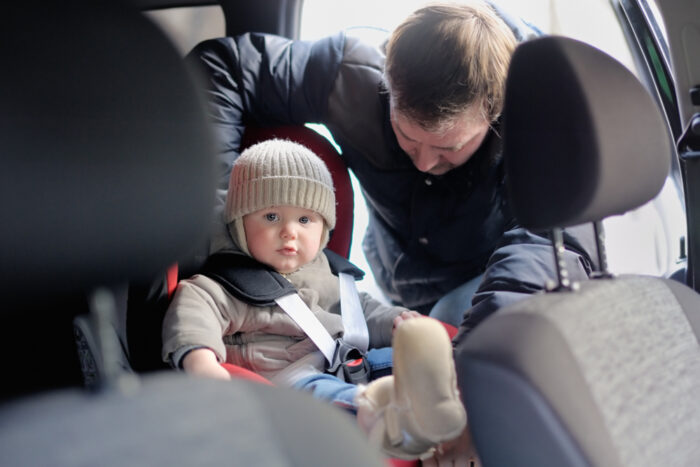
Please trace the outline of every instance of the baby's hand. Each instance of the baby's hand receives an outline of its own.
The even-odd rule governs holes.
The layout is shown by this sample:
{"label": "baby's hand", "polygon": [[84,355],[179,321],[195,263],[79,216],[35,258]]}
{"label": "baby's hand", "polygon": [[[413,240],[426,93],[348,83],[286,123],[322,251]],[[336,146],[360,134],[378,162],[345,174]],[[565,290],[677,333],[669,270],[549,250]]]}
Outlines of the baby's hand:
{"label": "baby's hand", "polygon": [[403,311],[400,315],[396,316],[393,321],[393,330],[394,330],[398,327],[400,323],[406,320],[424,316],[419,313],[415,311]]}

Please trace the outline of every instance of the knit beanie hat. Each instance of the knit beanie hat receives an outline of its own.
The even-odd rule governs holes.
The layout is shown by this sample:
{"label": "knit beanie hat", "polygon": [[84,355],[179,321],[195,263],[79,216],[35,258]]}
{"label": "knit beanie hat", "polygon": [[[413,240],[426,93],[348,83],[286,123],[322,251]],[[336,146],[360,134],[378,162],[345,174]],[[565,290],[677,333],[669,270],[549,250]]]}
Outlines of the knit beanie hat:
{"label": "knit beanie hat", "polygon": [[249,254],[241,220],[243,216],[259,210],[273,206],[293,206],[311,210],[321,215],[325,222],[323,246],[327,240],[329,231],[335,227],[336,217],[335,194],[331,175],[323,161],[305,146],[286,140],[272,139],[255,144],[246,149],[234,163],[230,178],[224,216],[234,240],[244,252]]}

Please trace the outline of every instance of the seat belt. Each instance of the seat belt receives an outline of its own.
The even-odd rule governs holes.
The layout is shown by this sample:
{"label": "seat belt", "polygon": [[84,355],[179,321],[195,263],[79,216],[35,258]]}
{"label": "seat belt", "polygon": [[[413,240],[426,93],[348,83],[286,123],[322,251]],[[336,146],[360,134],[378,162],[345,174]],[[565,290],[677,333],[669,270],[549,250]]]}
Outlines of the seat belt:
{"label": "seat belt", "polygon": [[314,343],[323,354],[330,366],[332,365],[335,353],[336,346],[336,342],[318,319],[300,297],[297,293],[292,293],[275,299],[275,301],[295,322]]}
{"label": "seat belt", "polygon": [[369,346],[369,335],[367,326],[361,307],[358,293],[353,275],[345,273],[338,273],[339,282],[341,314],[344,330],[343,339],[334,340],[322,324],[296,292],[275,299],[276,304],[285,311],[314,343],[322,353],[328,362],[329,371],[338,372],[338,376],[354,384],[366,382],[369,375],[369,367],[363,356]]}
{"label": "seat belt", "polygon": [[341,313],[344,330],[343,340],[347,343],[355,347],[365,354],[369,347],[369,336],[367,324],[362,310],[354,277],[350,274],[342,272],[338,274],[339,280],[339,285],[341,309]]}
{"label": "seat belt", "polygon": [[[369,341],[368,328],[362,312],[358,293],[354,279],[351,275],[344,273],[339,273],[339,281],[341,314],[344,330],[343,341],[356,348],[363,353],[367,352]],[[275,299],[276,303],[286,312],[314,343],[324,355],[328,361],[332,365],[336,348],[336,342],[318,319],[302,300],[296,292]]]}

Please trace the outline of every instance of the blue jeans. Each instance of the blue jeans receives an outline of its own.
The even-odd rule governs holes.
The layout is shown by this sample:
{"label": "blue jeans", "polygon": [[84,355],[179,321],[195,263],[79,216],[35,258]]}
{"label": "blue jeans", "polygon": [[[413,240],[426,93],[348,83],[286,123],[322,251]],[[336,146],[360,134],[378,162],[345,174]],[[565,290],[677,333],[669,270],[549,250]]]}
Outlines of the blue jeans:
{"label": "blue jeans", "polygon": [[483,278],[482,274],[467,282],[449,292],[445,295],[434,305],[429,314],[429,316],[454,326],[459,327],[463,320],[465,311],[471,307],[472,298]]}
{"label": "blue jeans", "polygon": [[[354,399],[357,392],[357,386],[353,384],[342,381],[335,376],[327,374],[315,374],[301,379],[294,384],[294,387],[309,392],[316,398],[328,401],[335,405],[345,409],[353,413],[358,409]],[[386,375],[391,374],[393,352],[391,347],[376,349],[372,349],[367,352],[365,356],[370,368],[370,380],[374,380]]]}

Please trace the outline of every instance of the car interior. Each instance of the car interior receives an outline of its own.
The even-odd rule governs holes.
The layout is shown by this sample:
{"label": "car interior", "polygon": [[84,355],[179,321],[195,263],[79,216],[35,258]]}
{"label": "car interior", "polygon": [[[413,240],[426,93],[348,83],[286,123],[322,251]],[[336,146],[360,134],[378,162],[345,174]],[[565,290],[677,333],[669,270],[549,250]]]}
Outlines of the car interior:
{"label": "car interior", "polygon": [[[207,257],[217,203],[218,163],[197,74],[186,66],[175,43],[142,12],[180,6],[221,6],[228,36],[254,30],[298,38],[302,0],[193,0],[69,1],[44,4],[29,2],[9,6],[3,20],[0,138],[5,166],[0,174],[2,248],[0,252],[0,289],[4,300],[1,348],[5,356],[5,375],[0,396],[0,465],[215,465],[386,465],[344,413],[294,391],[257,383],[244,373],[229,385],[191,378],[169,369],[160,357],[160,323],[178,279],[192,275]],[[552,261],[556,262],[561,228],[591,222],[600,230],[599,255],[601,268],[588,283],[571,284],[563,268],[550,290],[504,309],[478,327],[455,353],[470,428],[483,465],[636,465],[650,463],[694,465],[700,455],[700,279],[693,265],[700,261],[697,188],[700,123],[700,72],[691,68],[676,86],[690,90],[692,105],[673,101],[683,114],[670,122],[663,92],[648,91],[671,72],[660,59],[657,75],[638,77],[602,51],[572,39],[551,36],[519,46],[509,72],[503,134],[509,191],[519,223],[534,231],[549,231],[553,239]],[[688,217],[687,262],[673,278],[612,274],[607,270],[600,222],[638,207],[656,196],[676,163],[658,156],[669,153],[669,127],[676,138]],[[346,169],[333,144],[306,127],[265,126],[253,121],[244,134],[243,147],[273,136],[288,138],[309,146],[329,165],[339,197],[338,222],[328,247],[348,258],[353,230],[353,189]],[[674,57],[700,47],[700,31],[692,24],[684,32],[668,31]],[[635,0],[615,1],[630,25],[639,22]],[[662,9],[666,17],[700,9],[687,0],[685,9]]]}

